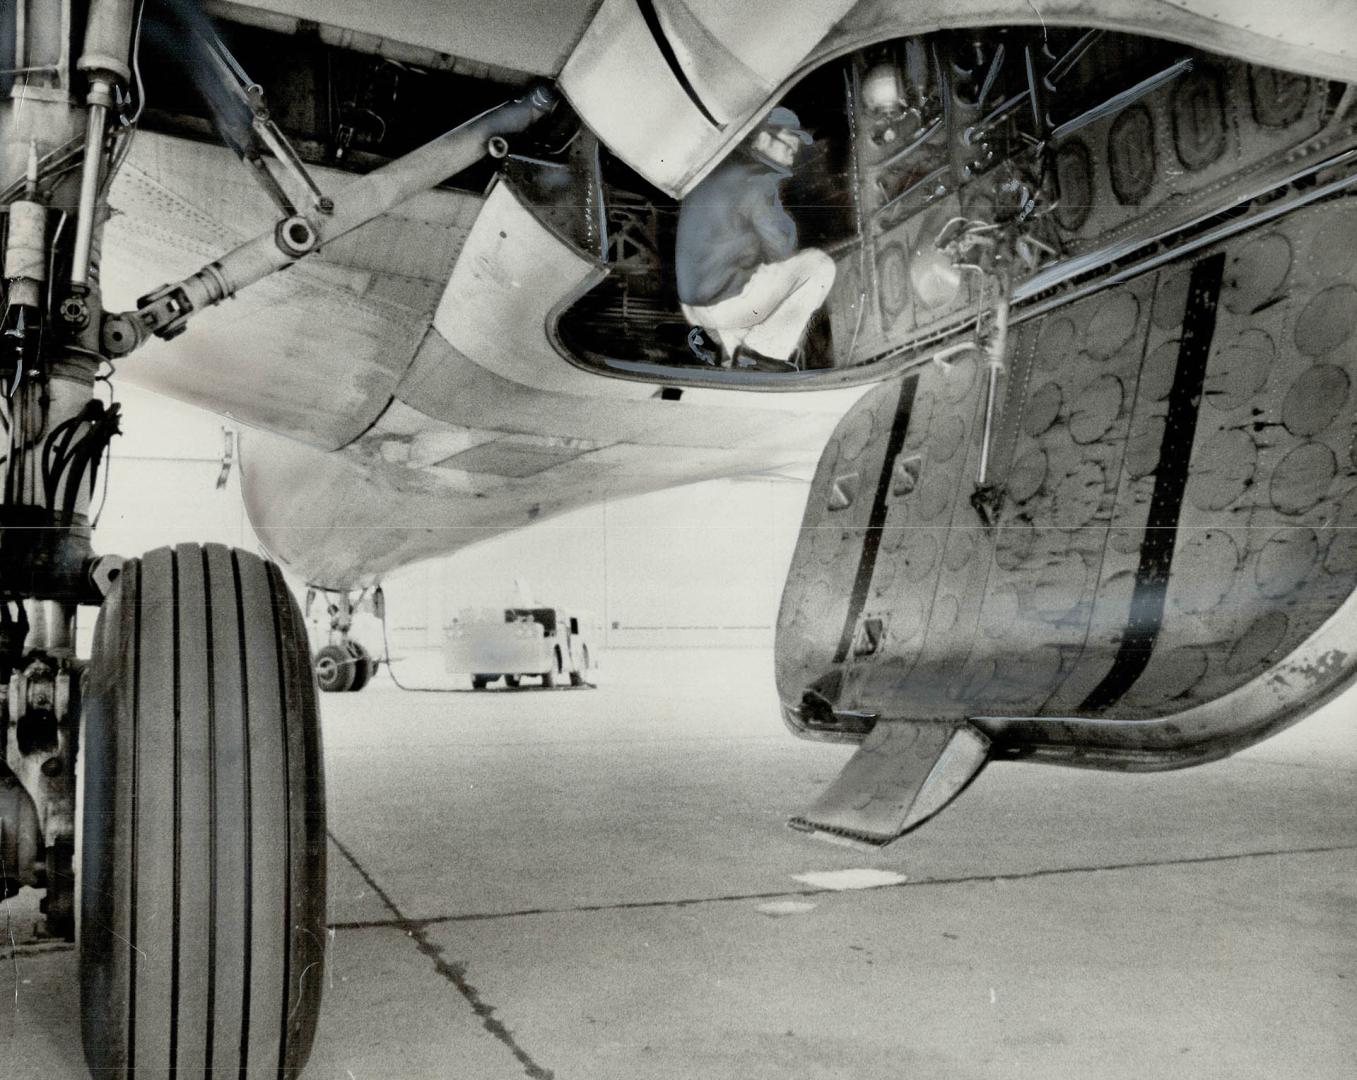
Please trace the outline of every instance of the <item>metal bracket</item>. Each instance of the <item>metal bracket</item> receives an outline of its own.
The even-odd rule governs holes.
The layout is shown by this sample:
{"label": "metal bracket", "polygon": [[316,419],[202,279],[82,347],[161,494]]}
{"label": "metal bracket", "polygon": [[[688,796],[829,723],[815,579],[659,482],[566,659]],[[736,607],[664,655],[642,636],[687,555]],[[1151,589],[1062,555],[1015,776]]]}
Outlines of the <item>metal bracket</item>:
{"label": "metal bracket", "polygon": [[[285,171],[309,193],[312,208],[319,213],[326,214],[333,212],[334,204],[332,199],[324,194],[307,171],[299,156],[268,114],[261,101],[254,109],[253,129],[282,165]],[[261,160],[255,170],[256,174],[268,171]],[[289,214],[287,207],[279,207]]]}
{"label": "metal bracket", "polygon": [[105,597],[110,593],[121,574],[126,560],[122,556],[110,555],[95,557],[89,564],[86,571],[88,577],[98,591],[99,596]]}
{"label": "metal bracket", "polygon": [[788,821],[793,828],[839,842],[871,848],[884,846],[927,820],[954,799],[980,771],[988,759],[990,740],[979,730],[966,723],[927,722],[884,719],[876,723],[842,771],[807,812]]}
{"label": "metal bracket", "polygon": [[[215,70],[219,85],[237,99],[240,105],[249,115],[249,127],[230,125],[218,117],[218,128],[224,139],[235,151],[285,218],[297,216],[297,208],[264,160],[259,145],[271,152],[288,176],[309,195],[311,211],[328,215],[333,209],[333,201],[322,192],[291,145],[271,117],[262,86],[250,77],[219,37],[204,22],[193,25],[193,31],[203,46],[203,55]],[[228,125],[235,130],[224,130]],[[259,141],[254,144],[251,135]]]}
{"label": "metal bracket", "polygon": [[[21,787],[32,807],[26,808],[11,793],[8,817],[18,817],[12,824],[20,829],[30,866],[15,869],[21,879],[48,888],[41,906],[51,933],[73,941],[75,921],[73,860],[76,830],[76,728],[80,711],[81,664],[69,659],[58,659],[40,652],[31,654],[23,670],[12,670],[4,693],[3,746],[4,767],[0,776],[11,775]],[[41,851],[43,859],[36,862],[34,853]]]}
{"label": "metal bracket", "polygon": [[78,672],[68,661],[58,661],[40,654],[33,656],[23,670],[11,672],[6,695],[6,715],[5,764],[30,794],[37,809],[40,828],[49,845],[57,840],[74,838],[74,719],[78,710]]}
{"label": "metal bracket", "polygon": [[237,434],[234,429],[223,426],[223,452],[220,465],[220,469],[215,484],[215,490],[221,490],[226,487],[236,456],[236,446]]}

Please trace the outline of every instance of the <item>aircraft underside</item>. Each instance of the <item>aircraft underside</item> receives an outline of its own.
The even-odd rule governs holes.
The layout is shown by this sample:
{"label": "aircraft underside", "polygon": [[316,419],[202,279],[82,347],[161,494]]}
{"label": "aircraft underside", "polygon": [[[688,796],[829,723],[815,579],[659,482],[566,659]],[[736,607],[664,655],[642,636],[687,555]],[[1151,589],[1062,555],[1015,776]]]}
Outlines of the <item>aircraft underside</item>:
{"label": "aircraft underside", "polygon": [[[102,385],[126,378],[239,421],[249,516],[271,553],[331,600],[325,690],[366,683],[372,658],[349,637],[353,600],[395,568],[606,498],[819,460],[777,625],[777,678],[785,720],[798,735],[859,745],[842,774],[793,825],[845,841],[886,844],[942,809],[989,761],[1018,759],[1113,769],[1167,769],[1222,757],[1299,719],[1352,684],[1357,599],[1357,94],[1348,82],[1357,29],[1320,3],[1286,19],[1252,1],[1224,16],[1197,2],[1024,4],[789,3],[765,36],[741,22],[772,6],[609,0],[563,14],[554,38],[536,27],[517,70],[501,50],[463,58],[361,26],[299,21],[286,2],[214,6],[214,25],[188,0],[25,0],[0,16],[0,173],[5,295],[0,364],[8,443],[0,517],[0,666],[6,685],[0,737],[0,895],[40,885],[52,933],[81,940],[85,1051],[96,1076],[234,1067],[300,1073],[316,1026],[324,935],[324,800],[315,681],[301,613],[273,562],[210,544],[96,559],[90,546],[92,494],[120,419]],[[833,261],[833,289],[788,359],[747,364],[681,307],[673,261],[682,199],[729,160],[775,104],[795,111],[811,142],[781,192],[801,245]],[[101,606],[93,656],[77,657],[73,623],[80,604]]]}

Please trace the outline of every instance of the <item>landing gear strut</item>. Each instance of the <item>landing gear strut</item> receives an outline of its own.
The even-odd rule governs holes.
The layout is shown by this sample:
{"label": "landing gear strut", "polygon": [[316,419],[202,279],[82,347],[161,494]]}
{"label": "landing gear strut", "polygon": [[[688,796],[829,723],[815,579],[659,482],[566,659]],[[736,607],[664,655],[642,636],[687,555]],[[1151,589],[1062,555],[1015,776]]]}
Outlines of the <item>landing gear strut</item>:
{"label": "landing gear strut", "polygon": [[[119,418],[118,407],[95,392],[111,386],[97,267],[107,190],[132,128],[117,112],[130,98],[135,0],[21,0],[0,7],[0,42],[18,41],[0,67],[20,82],[0,103],[0,436],[0,737],[0,899],[25,886],[47,889],[43,907],[49,934],[80,942],[82,1022],[87,1060],[99,1078],[223,1070],[296,1076],[307,1058],[318,1011],[324,951],[324,803],[316,699],[303,620],[276,567],[248,553],[186,544],[128,561],[92,553],[93,498]],[[89,664],[75,654],[78,607],[102,606]],[[67,55],[73,12],[85,20],[79,61]]]}

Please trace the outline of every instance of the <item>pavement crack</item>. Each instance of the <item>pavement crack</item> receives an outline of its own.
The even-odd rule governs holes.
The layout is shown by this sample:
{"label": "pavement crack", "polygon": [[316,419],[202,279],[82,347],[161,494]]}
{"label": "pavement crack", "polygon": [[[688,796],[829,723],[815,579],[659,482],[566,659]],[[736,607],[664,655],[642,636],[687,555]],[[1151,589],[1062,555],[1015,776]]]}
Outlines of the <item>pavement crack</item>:
{"label": "pavement crack", "polygon": [[[546,915],[579,914],[635,910],[679,908],[709,904],[815,897],[964,884],[1023,881],[1049,877],[1219,863],[1259,858],[1357,851],[1357,843],[1299,848],[1282,848],[1223,854],[1048,868],[1005,874],[977,874],[913,879],[859,889],[807,888],[672,899],[629,901],[576,906],[523,908],[508,911],[441,915],[424,918],[408,918],[402,915],[392,920],[364,920],[329,924],[331,930],[360,930],[398,927],[425,930],[429,927],[452,923],[490,921]],[[359,867],[360,872],[394,912],[394,907]]]}
{"label": "pavement crack", "polygon": [[328,838],[393,915],[393,920],[375,923],[374,927],[401,929],[415,945],[419,953],[430,960],[436,972],[453,986],[469,1005],[487,1032],[503,1044],[524,1068],[525,1075],[534,1080],[554,1080],[554,1072],[538,1064],[518,1042],[511,1030],[495,1016],[496,1008],[485,1002],[478,989],[468,980],[465,965],[446,959],[443,948],[429,939],[428,928],[435,923],[431,920],[414,920],[406,917],[392,898],[359,862],[350,850],[327,828]]}

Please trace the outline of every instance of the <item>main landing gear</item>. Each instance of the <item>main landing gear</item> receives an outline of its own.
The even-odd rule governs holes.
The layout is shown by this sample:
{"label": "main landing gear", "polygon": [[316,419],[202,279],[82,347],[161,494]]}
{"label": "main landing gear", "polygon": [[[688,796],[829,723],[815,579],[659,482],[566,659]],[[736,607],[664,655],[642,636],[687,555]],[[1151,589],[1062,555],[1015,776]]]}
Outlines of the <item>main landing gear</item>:
{"label": "main landing gear", "polygon": [[324,802],[317,709],[302,618],[277,568],[250,554],[217,546],[180,545],[128,562],[100,612],[86,684],[80,947],[82,1023],[87,1061],[94,1076],[201,1074],[215,1069],[286,1076],[299,1072],[309,1052],[318,1013],[325,938],[325,855]]}
{"label": "main landing gear", "polygon": [[[134,0],[24,0],[0,9],[13,50],[0,43],[0,355],[0,729],[0,900],[27,886],[45,889],[46,932],[79,943],[83,1037],[87,1062],[98,1080],[169,1075],[298,1075],[308,1056],[318,1013],[324,957],[325,825],[317,703],[303,618],[275,566],[253,555],[219,546],[183,545],[126,561],[92,553],[92,498],[120,417],[111,395],[97,269],[105,192],[131,132]],[[89,662],[76,655],[75,625],[80,606],[101,607]],[[70,20],[74,10],[87,15],[79,61],[69,63]]]}

